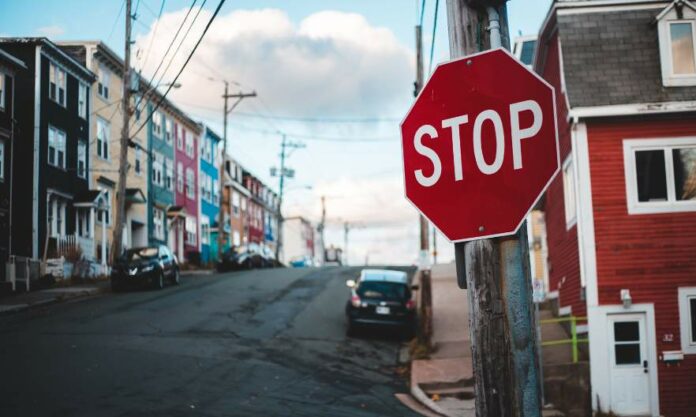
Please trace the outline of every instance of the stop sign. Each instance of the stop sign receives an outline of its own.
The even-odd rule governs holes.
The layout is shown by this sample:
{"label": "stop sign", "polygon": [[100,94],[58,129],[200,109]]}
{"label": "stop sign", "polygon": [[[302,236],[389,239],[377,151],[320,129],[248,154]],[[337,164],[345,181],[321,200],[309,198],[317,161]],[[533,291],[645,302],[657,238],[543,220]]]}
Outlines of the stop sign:
{"label": "stop sign", "polygon": [[415,101],[401,125],[406,198],[452,242],[514,234],[560,168],[554,89],[503,49],[496,49],[442,64],[435,71]]}

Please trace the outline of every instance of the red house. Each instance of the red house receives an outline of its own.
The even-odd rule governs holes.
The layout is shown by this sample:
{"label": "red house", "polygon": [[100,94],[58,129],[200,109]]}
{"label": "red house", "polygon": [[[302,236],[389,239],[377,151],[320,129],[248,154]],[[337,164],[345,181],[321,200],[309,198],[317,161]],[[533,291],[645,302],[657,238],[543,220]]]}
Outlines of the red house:
{"label": "red house", "polygon": [[180,120],[175,120],[174,125],[175,154],[176,168],[176,183],[175,204],[180,209],[181,219],[176,225],[183,229],[180,234],[176,232],[174,246],[180,258],[189,261],[200,252],[199,239],[199,211],[200,197],[198,192],[199,176],[198,144],[201,131],[201,127],[193,123],[184,123]]}
{"label": "red house", "polygon": [[587,316],[593,409],[623,415],[685,417],[696,414],[696,3],[683,0],[671,1],[611,0],[555,0],[540,31],[534,69],[556,88],[559,133],[563,171],[548,189],[543,204],[547,226],[549,283],[552,296],[557,296],[561,314]]}

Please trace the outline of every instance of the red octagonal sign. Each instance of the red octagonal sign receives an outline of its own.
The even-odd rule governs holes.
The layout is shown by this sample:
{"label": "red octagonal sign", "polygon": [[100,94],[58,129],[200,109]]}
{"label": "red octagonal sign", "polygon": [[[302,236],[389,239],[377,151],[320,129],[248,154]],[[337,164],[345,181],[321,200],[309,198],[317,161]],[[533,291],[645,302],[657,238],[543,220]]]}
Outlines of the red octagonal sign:
{"label": "red octagonal sign", "polygon": [[503,49],[495,49],[439,65],[421,92],[401,125],[406,197],[452,242],[514,234],[560,168],[554,89]]}

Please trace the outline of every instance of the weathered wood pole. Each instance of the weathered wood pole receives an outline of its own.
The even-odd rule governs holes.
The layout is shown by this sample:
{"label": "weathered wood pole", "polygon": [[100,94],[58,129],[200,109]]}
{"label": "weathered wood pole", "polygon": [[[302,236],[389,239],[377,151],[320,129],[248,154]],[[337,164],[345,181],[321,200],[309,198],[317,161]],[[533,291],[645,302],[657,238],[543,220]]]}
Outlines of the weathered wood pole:
{"label": "weathered wood pole", "polygon": [[[538,352],[535,318],[533,311],[531,280],[526,233],[526,228],[523,223],[517,235],[506,238],[488,239],[456,244],[455,249],[458,273],[465,272],[465,278],[460,276],[460,286],[468,289],[470,312],[469,318],[477,417],[537,417],[541,415],[541,403]],[[487,11],[485,7],[474,8],[470,6],[472,0],[448,0],[447,4],[450,50],[452,59],[482,51],[490,48],[489,13],[499,15],[500,39],[503,47],[509,48],[510,41],[508,31],[506,8],[503,1],[478,1],[476,6],[497,6]]]}

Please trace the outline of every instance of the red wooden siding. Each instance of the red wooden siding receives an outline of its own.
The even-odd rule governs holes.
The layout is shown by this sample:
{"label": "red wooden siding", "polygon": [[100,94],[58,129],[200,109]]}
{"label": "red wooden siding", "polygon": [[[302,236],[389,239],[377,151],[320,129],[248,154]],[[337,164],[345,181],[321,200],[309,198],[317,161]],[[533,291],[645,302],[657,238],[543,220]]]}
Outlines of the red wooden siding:
{"label": "red wooden siding", "polygon": [[[573,226],[567,231],[566,226],[563,183],[562,174],[558,174],[546,192],[543,209],[546,217],[548,252],[549,282],[550,291],[559,290],[559,305],[563,307],[572,306],[573,315],[584,316],[586,312],[586,305],[581,293],[579,257],[577,234],[577,227]],[[541,74],[556,90],[556,99],[558,126],[561,156],[562,163],[571,152],[571,137],[567,114],[566,98],[561,91],[561,80],[558,42],[556,34],[549,41],[545,65]]]}
{"label": "red wooden siding", "polygon": [[[599,304],[620,304],[620,289],[629,289],[634,303],[654,303],[658,356],[664,350],[681,350],[678,303],[678,287],[696,286],[696,212],[628,215],[624,176],[623,139],[696,136],[696,117],[681,116],[633,120],[595,121],[588,124],[588,132],[595,229]],[[668,366],[659,361],[660,412],[667,417],[682,417],[693,416],[696,403],[696,355],[686,355],[684,361],[678,365]],[[672,341],[667,341],[672,334]]]}

